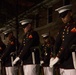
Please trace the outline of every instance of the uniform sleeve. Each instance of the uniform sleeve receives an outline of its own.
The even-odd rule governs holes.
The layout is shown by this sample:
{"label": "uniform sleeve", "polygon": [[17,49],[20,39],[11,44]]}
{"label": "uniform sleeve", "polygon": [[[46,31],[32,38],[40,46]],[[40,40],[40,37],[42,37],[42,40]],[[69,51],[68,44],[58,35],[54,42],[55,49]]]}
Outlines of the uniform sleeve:
{"label": "uniform sleeve", "polygon": [[20,57],[22,59],[24,56],[24,54],[27,60],[27,56],[31,53],[31,49],[30,51],[31,47],[32,47],[36,45],[37,44],[37,40],[39,40],[38,35],[37,33],[32,33],[30,37],[30,39],[29,37],[25,45],[25,47],[24,45],[19,55],[19,59]]}
{"label": "uniform sleeve", "polygon": [[1,46],[2,48],[3,51],[6,47],[6,46],[3,42]]}
{"label": "uniform sleeve", "polygon": [[44,52],[42,44],[40,48],[41,51],[40,60],[43,60],[44,56]]}
{"label": "uniform sleeve", "polygon": [[21,57],[21,60],[26,53],[26,58],[28,54],[30,54],[31,51],[29,51],[31,46],[32,46],[33,39],[29,39],[27,43],[26,42],[26,46],[23,46],[23,47],[19,55],[20,59]]}
{"label": "uniform sleeve", "polygon": [[2,55],[6,47],[6,46],[2,41],[2,44],[0,46],[0,57]]}
{"label": "uniform sleeve", "polygon": [[15,44],[15,42],[13,40],[11,41],[10,42],[5,49],[1,57],[2,61],[3,60],[9,55],[10,55],[10,54],[14,48]]}
{"label": "uniform sleeve", "polygon": [[[75,44],[76,46],[76,33],[70,33],[70,35],[68,39],[66,40],[65,41],[64,45],[61,46],[59,51],[57,55],[57,57],[63,60],[67,60],[71,54],[72,53],[71,46]],[[66,41],[67,41],[67,42],[66,43]]]}
{"label": "uniform sleeve", "polygon": [[70,48],[72,52],[75,51],[76,53],[76,34],[75,36],[71,43],[70,44]]}
{"label": "uniform sleeve", "polygon": [[56,36],[55,46],[54,51],[55,49],[55,55],[57,55],[57,53],[58,53],[61,46],[62,41],[61,37],[61,33],[58,33],[57,38]]}
{"label": "uniform sleeve", "polygon": [[12,45],[10,45],[6,47],[3,54],[2,53],[1,59],[5,59],[7,56],[8,55],[9,55],[11,51]]}

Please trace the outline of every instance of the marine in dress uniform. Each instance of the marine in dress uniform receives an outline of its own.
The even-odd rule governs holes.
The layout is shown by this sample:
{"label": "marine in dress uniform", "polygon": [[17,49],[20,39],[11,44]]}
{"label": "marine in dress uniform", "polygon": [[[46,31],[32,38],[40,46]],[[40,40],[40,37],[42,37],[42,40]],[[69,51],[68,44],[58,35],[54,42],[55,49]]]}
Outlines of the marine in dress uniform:
{"label": "marine in dress uniform", "polygon": [[51,34],[48,33],[44,33],[43,35],[42,33],[43,41],[43,45],[42,43],[40,48],[41,50],[41,62],[40,60],[41,65],[43,68],[44,75],[53,75],[53,68],[50,68],[49,66],[50,58],[55,55],[53,53],[54,51],[53,50],[55,41],[53,37],[49,35]]}
{"label": "marine in dress uniform", "polygon": [[9,29],[3,32],[5,37],[9,38],[8,39],[6,47],[2,55],[1,56],[1,60],[3,61],[6,72],[6,75],[17,75],[17,68],[16,67],[12,67],[12,61],[13,61],[15,57],[16,47],[16,38],[14,36],[12,31],[10,30],[12,29]]}
{"label": "marine in dress uniform", "polygon": [[60,65],[59,68],[60,66],[60,75],[76,75],[76,59],[74,53],[73,55],[73,51],[75,54],[75,49],[73,49],[75,48],[71,49],[72,46],[76,46],[76,24],[72,16],[72,10],[71,9],[72,5],[65,5],[67,6],[63,6],[55,10],[58,11],[59,14],[61,19],[62,19],[62,20],[64,24],[64,25],[59,32],[56,39],[55,49],[56,53],[56,56],[53,61],[50,62],[50,67],[54,67],[52,66],[55,65],[59,60]]}
{"label": "marine in dress uniform", "polygon": [[13,64],[14,66],[17,62],[18,61],[21,59],[23,62],[23,69],[24,75],[39,75],[39,70],[40,58],[39,51],[38,47],[40,42],[39,40],[39,36],[37,32],[32,29],[32,27],[31,20],[24,20],[20,21],[20,22],[23,28],[25,34],[24,34],[23,38],[21,51],[18,56],[13,62]]}

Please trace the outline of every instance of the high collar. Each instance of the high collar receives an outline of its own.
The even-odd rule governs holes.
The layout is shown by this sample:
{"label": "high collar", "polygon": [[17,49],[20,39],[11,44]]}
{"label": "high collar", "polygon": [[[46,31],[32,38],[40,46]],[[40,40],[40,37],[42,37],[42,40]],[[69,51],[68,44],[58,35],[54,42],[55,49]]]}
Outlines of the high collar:
{"label": "high collar", "polygon": [[68,27],[71,26],[72,24],[76,24],[75,23],[74,19],[72,19],[67,23],[64,25]]}
{"label": "high collar", "polygon": [[67,25],[72,24],[75,22],[74,19],[71,19],[67,24]]}

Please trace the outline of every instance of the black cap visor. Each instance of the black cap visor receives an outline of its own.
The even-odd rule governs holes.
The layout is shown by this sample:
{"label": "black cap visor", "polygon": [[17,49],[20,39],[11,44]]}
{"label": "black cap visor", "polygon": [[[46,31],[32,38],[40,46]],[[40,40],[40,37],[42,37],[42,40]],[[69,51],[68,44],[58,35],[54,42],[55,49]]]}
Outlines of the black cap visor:
{"label": "black cap visor", "polygon": [[26,28],[27,27],[29,23],[22,25],[22,28]]}
{"label": "black cap visor", "polygon": [[45,36],[47,37],[43,37],[43,39],[46,39],[50,36]]}
{"label": "black cap visor", "polygon": [[63,18],[67,15],[69,10],[68,10],[64,12],[59,14],[59,17]]}

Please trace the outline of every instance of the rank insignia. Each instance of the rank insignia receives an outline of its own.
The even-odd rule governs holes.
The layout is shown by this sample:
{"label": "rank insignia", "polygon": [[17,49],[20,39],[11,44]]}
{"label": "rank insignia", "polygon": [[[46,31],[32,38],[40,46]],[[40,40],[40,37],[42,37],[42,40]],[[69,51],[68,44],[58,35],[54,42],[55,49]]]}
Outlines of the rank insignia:
{"label": "rank insignia", "polygon": [[30,40],[32,38],[34,37],[31,35],[29,35]]}
{"label": "rank insignia", "polygon": [[76,32],[76,28],[75,27],[71,29],[71,32]]}
{"label": "rank insignia", "polygon": [[13,40],[10,44],[13,45],[14,44]]}

